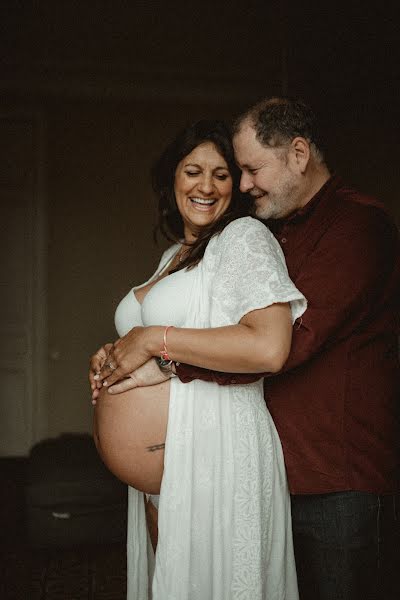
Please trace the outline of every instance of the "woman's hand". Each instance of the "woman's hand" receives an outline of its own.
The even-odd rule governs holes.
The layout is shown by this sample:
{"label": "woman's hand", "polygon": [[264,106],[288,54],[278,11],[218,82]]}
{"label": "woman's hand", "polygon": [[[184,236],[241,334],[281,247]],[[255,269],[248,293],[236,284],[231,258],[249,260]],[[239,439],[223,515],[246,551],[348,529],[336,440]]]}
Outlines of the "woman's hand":
{"label": "woman's hand", "polygon": [[113,346],[113,343],[107,343],[100,348],[90,359],[89,380],[90,385],[92,393],[92,401],[94,403],[99,394],[99,390],[102,386],[101,382],[97,378],[98,372],[99,374],[105,363],[110,351]]}
{"label": "woman's hand", "polygon": [[[123,380],[135,373],[156,354],[152,349],[157,348],[162,349],[164,327],[135,327],[124,336],[115,342],[110,349],[106,361],[105,359],[99,372],[95,374],[94,379],[99,389],[102,385],[110,387]],[[161,381],[157,381],[146,385],[152,385]],[[130,389],[137,386],[133,386],[125,388]],[[139,380],[143,376],[139,374]],[[125,381],[124,386],[129,385]]]}

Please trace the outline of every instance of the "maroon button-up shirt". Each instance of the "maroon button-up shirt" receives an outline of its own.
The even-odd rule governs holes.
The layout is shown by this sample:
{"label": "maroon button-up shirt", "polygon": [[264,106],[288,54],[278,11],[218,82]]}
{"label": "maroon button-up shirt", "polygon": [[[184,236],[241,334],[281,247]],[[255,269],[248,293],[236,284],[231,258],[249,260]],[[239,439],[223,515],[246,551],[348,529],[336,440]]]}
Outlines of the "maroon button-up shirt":
{"label": "maroon button-up shirt", "polygon": [[[397,230],[379,203],[349,188],[336,176],[330,179],[306,206],[286,219],[268,223],[283,248],[291,278],[308,300],[308,307],[300,321],[295,323],[290,356],[282,372],[265,378],[265,398],[281,439],[291,492],[297,494],[322,493],[346,490],[356,490],[379,493],[395,491],[398,481],[400,432],[399,427],[400,380],[398,341],[400,313],[400,244]],[[197,378],[216,381],[220,384],[244,383],[256,380],[255,375],[216,373],[182,364],[176,370],[182,382]]]}

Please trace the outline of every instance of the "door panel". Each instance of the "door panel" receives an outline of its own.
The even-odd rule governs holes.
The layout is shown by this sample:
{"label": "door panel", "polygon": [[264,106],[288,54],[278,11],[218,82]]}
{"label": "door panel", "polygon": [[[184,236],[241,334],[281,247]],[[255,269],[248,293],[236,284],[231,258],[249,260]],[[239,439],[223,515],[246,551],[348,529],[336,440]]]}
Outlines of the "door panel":
{"label": "door panel", "polygon": [[45,398],[39,398],[38,393],[44,394],[43,385],[37,386],[38,379],[43,382],[44,359],[43,349],[35,352],[36,348],[42,348],[45,338],[43,327],[43,310],[36,301],[38,279],[42,279],[44,256],[37,250],[43,247],[42,206],[39,187],[39,139],[37,122],[31,117],[0,117],[0,196],[1,200],[0,269],[0,447],[0,456],[18,456],[27,454],[37,437],[37,432],[40,428],[35,420],[44,413],[39,408]]}

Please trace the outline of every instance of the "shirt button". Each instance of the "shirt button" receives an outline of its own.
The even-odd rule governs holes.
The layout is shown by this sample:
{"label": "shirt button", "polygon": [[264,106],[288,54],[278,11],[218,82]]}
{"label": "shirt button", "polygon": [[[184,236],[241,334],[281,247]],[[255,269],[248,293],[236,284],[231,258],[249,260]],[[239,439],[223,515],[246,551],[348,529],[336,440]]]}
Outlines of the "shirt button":
{"label": "shirt button", "polygon": [[284,244],[287,242],[287,238],[283,237],[282,239],[281,237],[281,243]]}

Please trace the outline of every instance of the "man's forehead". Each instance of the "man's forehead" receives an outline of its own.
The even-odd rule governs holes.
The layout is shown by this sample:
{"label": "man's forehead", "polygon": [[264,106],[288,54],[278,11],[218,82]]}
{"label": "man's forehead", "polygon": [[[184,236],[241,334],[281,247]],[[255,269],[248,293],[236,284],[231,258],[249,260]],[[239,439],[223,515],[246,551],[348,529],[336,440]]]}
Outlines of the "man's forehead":
{"label": "man's forehead", "polygon": [[256,139],[256,131],[254,127],[249,123],[248,122],[244,122],[240,127],[238,131],[235,134],[233,138],[234,142],[243,140],[248,139]]}
{"label": "man's forehead", "polygon": [[273,149],[260,143],[256,136],[256,132],[254,128],[249,125],[240,129],[233,139],[235,155],[239,163],[243,166],[251,163],[255,160],[259,160],[261,158],[265,158],[274,154]]}

